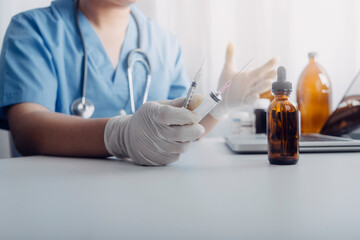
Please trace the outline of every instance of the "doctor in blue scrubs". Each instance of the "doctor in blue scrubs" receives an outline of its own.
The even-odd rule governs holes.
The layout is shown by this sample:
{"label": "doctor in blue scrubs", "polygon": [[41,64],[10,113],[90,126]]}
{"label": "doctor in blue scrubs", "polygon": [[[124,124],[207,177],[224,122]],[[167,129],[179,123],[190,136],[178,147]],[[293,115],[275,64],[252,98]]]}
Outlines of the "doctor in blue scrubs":
{"label": "doctor in blue scrubs", "polygon": [[[190,144],[212,128],[227,110],[227,103],[213,115],[209,114],[201,122],[198,115],[181,107],[190,82],[184,70],[180,46],[174,36],[150,20],[129,0],[55,0],[49,7],[23,12],[13,17],[5,35],[0,60],[0,117],[3,123],[8,124],[17,149],[24,155],[42,154],[64,156],[81,156],[96,157],[115,156],[121,158],[128,158],[140,165],[165,165],[176,161],[182,153],[186,151]],[[269,84],[264,84],[274,77],[273,66],[276,62],[272,60],[257,70],[261,69],[261,80],[257,79],[257,91],[255,95],[268,89]],[[92,102],[88,107],[94,109],[89,120],[74,112],[74,100],[83,99]],[[202,99],[196,95],[191,102],[190,109],[196,107]],[[133,64],[130,74],[127,69],[130,61],[129,57],[141,60]],[[131,54],[131,50],[140,48],[142,52]],[[147,90],[148,76],[151,70],[151,82]],[[251,80],[243,76],[242,82]],[[133,80],[130,87],[129,73]],[[145,94],[148,102],[143,104]],[[231,55],[228,48],[227,58]],[[145,67],[148,62],[149,68]]]}

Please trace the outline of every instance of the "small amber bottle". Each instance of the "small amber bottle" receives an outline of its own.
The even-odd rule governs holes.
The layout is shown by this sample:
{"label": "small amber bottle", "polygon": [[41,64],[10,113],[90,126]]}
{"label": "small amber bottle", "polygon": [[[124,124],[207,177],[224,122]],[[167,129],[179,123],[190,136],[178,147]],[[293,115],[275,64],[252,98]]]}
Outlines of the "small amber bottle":
{"label": "small amber bottle", "polygon": [[331,84],[328,76],[326,72],[323,68],[319,63],[315,61],[317,54],[314,52],[310,52],[308,55],[309,59],[309,63],[306,67],[302,73],[298,82],[297,89],[297,101],[298,105],[301,115],[301,133],[319,133],[331,113]]}
{"label": "small amber bottle", "polygon": [[286,80],[286,69],[282,66],[277,69],[277,81],[273,83],[272,88],[275,98],[271,103],[268,110],[267,136],[268,138],[268,159],[271,164],[279,164],[284,165],[297,164],[299,157],[299,137],[298,114],[298,109],[296,105],[289,100],[290,93],[292,92],[292,83]]}

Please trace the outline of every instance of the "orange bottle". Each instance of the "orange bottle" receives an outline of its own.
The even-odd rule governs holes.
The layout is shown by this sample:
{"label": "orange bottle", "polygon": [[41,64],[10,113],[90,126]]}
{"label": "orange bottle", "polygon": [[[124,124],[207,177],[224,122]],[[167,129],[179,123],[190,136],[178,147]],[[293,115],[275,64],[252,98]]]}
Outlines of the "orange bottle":
{"label": "orange bottle", "polygon": [[271,89],[269,90],[268,91],[261,94],[260,93],[260,98],[269,99],[270,101],[270,102],[274,100],[275,96],[272,94]]}
{"label": "orange bottle", "polygon": [[327,74],[320,64],[315,61],[316,53],[312,52],[308,53],[309,59],[309,64],[305,68],[300,77],[297,87],[297,101],[300,113],[301,113],[301,133],[319,133],[324,124],[328,118],[331,112],[331,84],[329,78]]}

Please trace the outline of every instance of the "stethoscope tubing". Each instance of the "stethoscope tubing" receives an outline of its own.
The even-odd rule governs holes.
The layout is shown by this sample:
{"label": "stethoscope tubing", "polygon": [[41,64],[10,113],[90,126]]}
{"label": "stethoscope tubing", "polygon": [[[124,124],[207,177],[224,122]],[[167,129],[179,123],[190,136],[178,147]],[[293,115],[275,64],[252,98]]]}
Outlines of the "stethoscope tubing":
{"label": "stethoscope tubing", "polygon": [[[147,71],[147,81],[146,86],[144,92],[143,100],[143,104],[147,102],[148,94],[151,82],[151,69],[150,62],[146,54],[142,50],[138,48],[133,50],[129,53],[128,60],[128,79],[130,98],[131,110],[133,114],[135,111],[134,93],[133,84],[133,73],[132,75],[134,64],[137,62],[142,63]],[[144,58],[144,59],[136,58],[135,59],[131,61],[131,56],[136,54],[137,53],[144,56]]]}
{"label": "stethoscope tubing", "polygon": [[83,60],[84,59],[83,65],[82,78],[82,103],[85,104],[86,89],[87,81],[87,74],[88,56],[87,51],[83,34],[81,30],[80,24],[78,20],[78,14],[79,4],[79,0],[76,0],[75,5],[76,5],[75,12],[76,24],[79,31],[78,31],[80,36],[84,54]]}

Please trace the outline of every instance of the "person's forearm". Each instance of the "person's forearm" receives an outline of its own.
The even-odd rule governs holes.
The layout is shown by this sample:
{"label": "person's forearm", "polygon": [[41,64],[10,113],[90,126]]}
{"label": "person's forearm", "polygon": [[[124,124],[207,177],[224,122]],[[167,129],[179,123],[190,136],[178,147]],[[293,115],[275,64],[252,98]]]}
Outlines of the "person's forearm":
{"label": "person's forearm", "polygon": [[21,121],[10,125],[15,144],[21,154],[26,155],[42,154],[46,155],[69,156],[100,157],[109,156],[104,144],[104,130],[108,119],[83,119],[79,117],[71,116],[58,113],[46,112],[38,111],[40,112],[32,112],[24,115]]}
{"label": "person's forearm", "polygon": [[[216,125],[219,121],[213,117],[212,117],[210,113],[209,113],[198,123],[200,124],[205,128],[205,132],[201,137],[201,138],[207,135]],[[192,98],[188,107],[188,108],[190,111],[194,111],[202,102],[204,98],[203,96],[196,94],[194,94]]]}
{"label": "person's forearm", "polygon": [[201,137],[201,138],[207,135],[216,125],[216,124],[220,121],[211,116],[210,112],[209,114],[206,115],[200,122],[201,125],[204,126],[205,130],[205,132]]}

